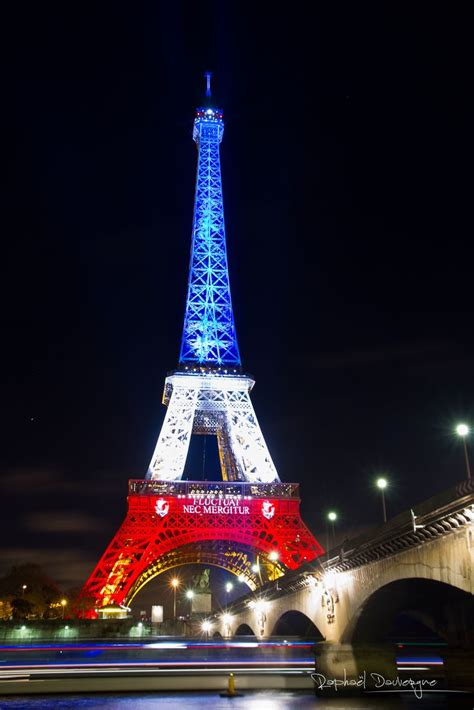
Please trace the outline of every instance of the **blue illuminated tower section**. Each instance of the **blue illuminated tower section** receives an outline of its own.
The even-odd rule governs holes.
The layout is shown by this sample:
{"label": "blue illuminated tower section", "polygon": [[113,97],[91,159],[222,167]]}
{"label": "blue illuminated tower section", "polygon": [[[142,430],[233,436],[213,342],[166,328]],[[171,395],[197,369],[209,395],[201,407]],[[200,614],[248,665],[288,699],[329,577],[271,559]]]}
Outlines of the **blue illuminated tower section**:
{"label": "blue illuminated tower section", "polygon": [[240,356],[237,341],[232,308],[227,257],[223,197],[219,149],[225,129],[221,111],[210,107],[197,109],[194,123],[193,138],[198,148],[198,159],[188,291],[179,365],[195,364],[217,368],[223,366],[240,367]]}

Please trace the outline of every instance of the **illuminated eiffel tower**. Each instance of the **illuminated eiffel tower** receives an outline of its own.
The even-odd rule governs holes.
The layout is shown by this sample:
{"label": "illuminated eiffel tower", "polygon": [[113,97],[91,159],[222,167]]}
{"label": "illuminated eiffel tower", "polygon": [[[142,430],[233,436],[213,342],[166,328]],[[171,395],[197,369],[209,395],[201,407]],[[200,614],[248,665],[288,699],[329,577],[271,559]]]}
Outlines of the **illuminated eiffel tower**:
{"label": "illuminated eiffel tower", "polygon": [[[322,553],[322,549],[299,517],[298,483],[281,483],[256,417],[250,398],[254,380],[242,372],[233,316],[228,269],[219,148],[224,132],[223,112],[211,104],[210,77],[207,73],[206,106],[197,109],[193,134],[198,150],[198,160],[188,289],[179,365],[166,379],[163,399],[167,412],[145,480],[130,480],[127,516],[85,586],[83,593],[93,597],[97,606],[128,604],[139,590],[153,577],[175,566],[198,562],[222,567],[237,575],[253,589],[269,579],[277,577]],[[223,482],[181,481],[192,434],[217,436]]]}

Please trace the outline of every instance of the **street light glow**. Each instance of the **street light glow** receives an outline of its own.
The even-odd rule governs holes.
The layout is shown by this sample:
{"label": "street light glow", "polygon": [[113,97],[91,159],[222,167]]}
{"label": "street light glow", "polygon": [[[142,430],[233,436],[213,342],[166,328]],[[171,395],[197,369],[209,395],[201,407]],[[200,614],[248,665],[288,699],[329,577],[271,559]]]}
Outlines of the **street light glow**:
{"label": "street light glow", "polygon": [[203,632],[207,633],[211,630],[212,626],[211,622],[206,620],[202,622],[202,626],[201,627]]}
{"label": "street light glow", "polygon": [[260,569],[258,564],[253,564],[251,569],[254,573],[258,573]]}
{"label": "street light glow", "polygon": [[377,487],[382,490],[386,488],[388,484],[387,480],[384,478],[378,478],[376,482]]}
{"label": "street light glow", "polygon": [[231,582],[227,582],[225,586],[225,590],[228,594],[229,593],[231,592],[233,588],[233,584]]}
{"label": "street light glow", "polygon": [[327,516],[329,521],[333,522],[337,520],[337,513],[333,511],[330,511]]}
{"label": "street light glow", "polygon": [[468,426],[465,423],[461,423],[456,426],[456,432],[460,437],[464,437],[468,435],[470,430]]}
{"label": "street light glow", "polygon": [[180,583],[178,578],[173,578],[170,583],[172,587],[176,589],[179,585]]}
{"label": "street light glow", "polygon": [[186,592],[186,596],[188,599],[192,599],[194,597],[194,593],[193,590],[187,590]]}

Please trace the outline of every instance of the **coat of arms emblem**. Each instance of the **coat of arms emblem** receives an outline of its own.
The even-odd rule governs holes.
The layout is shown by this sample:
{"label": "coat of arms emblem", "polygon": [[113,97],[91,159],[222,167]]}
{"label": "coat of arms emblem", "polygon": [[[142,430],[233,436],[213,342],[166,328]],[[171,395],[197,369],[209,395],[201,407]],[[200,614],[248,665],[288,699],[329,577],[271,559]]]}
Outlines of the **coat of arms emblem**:
{"label": "coat of arms emblem", "polygon": [[156,502],[155,509],[156,513],[161,517],[163,517],[167,515],[169,511],[169,502],[163,499],[158,499]]}
{"label": "coat of arms emblem", "polygon": [[262,504],[262,513],[265,518],[269,520],[274,516],[275,512],[275,505],[266,499]]}

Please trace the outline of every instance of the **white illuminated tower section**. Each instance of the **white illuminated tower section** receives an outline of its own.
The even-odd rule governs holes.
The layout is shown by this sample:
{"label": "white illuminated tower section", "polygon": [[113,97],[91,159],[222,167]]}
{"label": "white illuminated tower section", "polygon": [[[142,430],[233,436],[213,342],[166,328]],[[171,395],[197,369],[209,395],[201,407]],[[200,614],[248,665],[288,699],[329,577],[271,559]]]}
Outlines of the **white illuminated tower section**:
{"label": "white illuminated tower section", "polygon": [[[178,369],[166,378],[163,399],[167,412],[146,477],[152,480],[170,481],[181,480],[192,434],[217,435],[223,480],[269,483],[280,481],[262,434],[249,395],[254,383],[250,377],[241,373],[241,363],[234,323],[228,270],[219,148],[224,130],[222,112],[210,104],[196,111],[193,136],[198,148],[198,160],[188,289],[180,356]],[[210,100],[210,75],[207,75],[207,96]]]}

